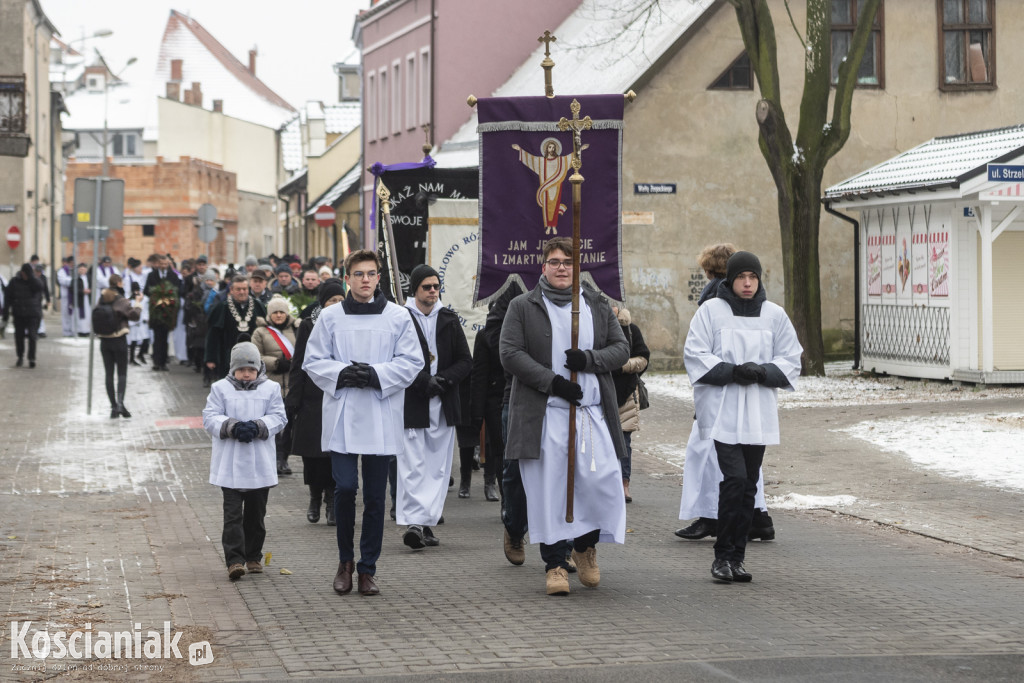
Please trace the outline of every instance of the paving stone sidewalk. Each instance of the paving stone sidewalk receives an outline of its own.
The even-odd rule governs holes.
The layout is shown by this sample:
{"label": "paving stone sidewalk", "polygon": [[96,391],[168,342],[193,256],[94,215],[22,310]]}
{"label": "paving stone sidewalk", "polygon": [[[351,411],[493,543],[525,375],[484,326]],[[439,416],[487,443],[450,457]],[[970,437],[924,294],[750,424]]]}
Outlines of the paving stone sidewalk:
{"label": "paving stone sidewalk", "polygon": [[[693,409],[682,401],[654,403],[637,438],[626,546],[599,546],[602,584],[587,590],[574,578],[567,598],[545,597],[543,568],[536,546],[529,546],[524,567],[509,566],[502,554],[498,504],[484,501],[479,475],[468,501],[449,495],[438,547],[412,553],[401,543],[401,530],[389,522],[378,572],[381,597],[336,596],[329,587],[337,564],[334,529],[306,521],[301,464],[270,493],[266,550],[273,554],[267,573],[228,582],[220,549],[221,495],[208,481],[209,440],[196,421],[206,398],[197,376],[179,365],[166,374],[132,367],[127,396],[133,419],[110,420],[97,358],[92,416],[84,416],[87,346],[80,340],[50,339],[42,341],[38,369],[14,369],[11,339],[0,342],[5,437],[0,445],[0,644],[2,680],[43,680],[60,675],[88,680],[269,680],[315,678],[419,677],[482,680],[790,680],[887,680],[883,672],[901,671],[901,680],[1018,680],[1024,669],[1024,578],[1015,526],[1020,518],[1020,495],[916,471],[890,455],[827,431],[862,416],[810,409],[785,412],[783,428],[790,438],[765,470],[770,492],[846,493],[866,502],[856,510],[774,511],[779,539],[749,547],[747,565],[756,577],[750,585],[715,585],[710,579],[711,543],[676,540],[680,472],[663,459],[668,450],[684,448]],[[42,661],[46,671],[15,671],[16,666],[40,661],[11,658],[11,621],[32,621],[32,630],[69,630],[162,630],[165,621],[182,634],[181,645],[209,640],[215,661],[195,668],[183,660],[151,660],[161,671],[100,671],[101,662]]]}

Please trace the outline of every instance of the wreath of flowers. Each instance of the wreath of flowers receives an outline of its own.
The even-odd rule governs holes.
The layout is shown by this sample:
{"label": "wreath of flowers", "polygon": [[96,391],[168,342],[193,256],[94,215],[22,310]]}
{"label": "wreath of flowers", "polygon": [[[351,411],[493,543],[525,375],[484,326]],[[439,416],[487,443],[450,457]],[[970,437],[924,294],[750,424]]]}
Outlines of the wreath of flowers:
{"label": "wreath of flowers", "polygon": [[179,301],[179,290],[171,281],[161,280],[150,289],[149,300],[149,318],[151,327],[162,327],[173,330],[176,326]]}

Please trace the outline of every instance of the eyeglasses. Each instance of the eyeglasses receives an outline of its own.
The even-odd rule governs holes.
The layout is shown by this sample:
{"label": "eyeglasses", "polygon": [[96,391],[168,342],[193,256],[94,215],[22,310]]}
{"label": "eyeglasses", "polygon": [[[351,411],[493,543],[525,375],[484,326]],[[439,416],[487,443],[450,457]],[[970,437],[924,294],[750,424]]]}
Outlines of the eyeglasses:
{"label": "eyeglasses", "polygon": [[358,280],[365,279],[372,279],[378,276],[378,271],[356,271],[351,273],[351,277]]}
{"label": "eyeglasses", "polygon": [[423,290],[430,291],[435,290],[439,290],[440,286],[439,284],[421,284],[420,286]]}
{"label": "eyeglasses", "polygon": [[573,265],[573,260],[568,260],[550,259],[544,262],[549,268],[556,269],[563,268],[567,269],[571,269]]}

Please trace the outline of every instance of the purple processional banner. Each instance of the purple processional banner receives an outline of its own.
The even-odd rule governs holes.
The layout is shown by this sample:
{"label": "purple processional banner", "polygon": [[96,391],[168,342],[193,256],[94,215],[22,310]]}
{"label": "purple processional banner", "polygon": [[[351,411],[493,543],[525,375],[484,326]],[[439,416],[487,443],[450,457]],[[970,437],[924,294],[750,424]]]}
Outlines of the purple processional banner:
{"label": "purple processional banner", "polygon": [[501,293],[512,280],[519,279],[526,290],[535,287],[541,274],[542,244],[552,237],[572,237],[573,207],[571,182],[572,131],[559,131],[558,123],[561,118],[572,119],[570,104],[574,98],[580,102],[579,118],[590,117],[593,128],[581,132],[582,154],[581,277],[589,275],[596,287],[613,300],[623,300],[620,260],[621,246],[621,166],[624,96],[618,95],[498,98],[484,98],[477,102],[480,143],[480,259],[474,302],[486,301]]}

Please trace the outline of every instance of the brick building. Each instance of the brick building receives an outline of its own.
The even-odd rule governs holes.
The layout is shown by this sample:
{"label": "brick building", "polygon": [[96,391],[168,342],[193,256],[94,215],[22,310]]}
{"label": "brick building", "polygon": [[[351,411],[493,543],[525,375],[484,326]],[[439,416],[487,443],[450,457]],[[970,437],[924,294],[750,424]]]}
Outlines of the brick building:
{"label": "brick building", "polygon": [[[109,164],[109,177],[125,180],[124,230],[113,232],[108,239],[105,252],[118,266],[124,266],[130,256],[144,260],[151,253],[170,253],[177,262],[206,253],[212,263],[238,262],[240,257],[237,251],[238,192],[236,174],[225,170],[220,165],[188,157],[170,163],[158,156],[155,161],[127,165]],[[217,238],[207,245],[198,239],[197,209],[206,202],[217,206]],[[66,206],[73,206],[74,180],[80,177],[97,177],[100,173],[100,164],[70,162],[67,169]],[[90,262],[92,257],[92,242],[78,244],[78,262]],[[64,255],[71,255],[71,244],[64,244]]]}

